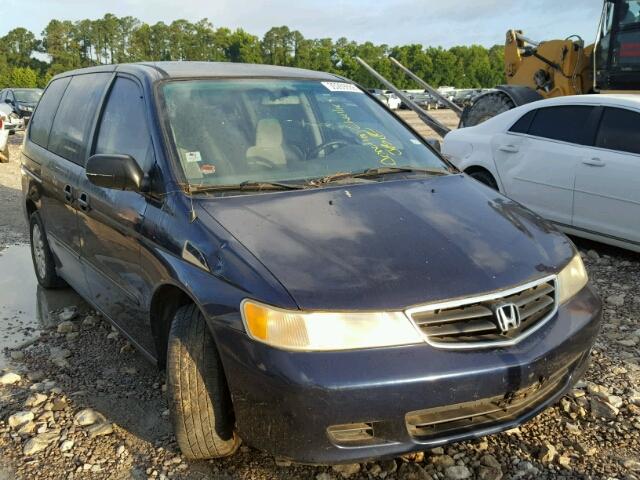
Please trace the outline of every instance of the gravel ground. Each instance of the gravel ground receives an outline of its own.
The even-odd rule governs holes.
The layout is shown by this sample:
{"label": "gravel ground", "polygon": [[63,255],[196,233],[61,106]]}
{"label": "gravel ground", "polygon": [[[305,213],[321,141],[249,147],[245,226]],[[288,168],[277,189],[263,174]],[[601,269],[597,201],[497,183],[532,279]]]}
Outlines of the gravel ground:
{"label": "gravel ground", "polygon": [[[170,428],[162,374],[142,358],[108,324],[80,303],[46,313],[56,322],[39,330],[29,343],[0,353],[7,356],[8,366],[0,372],[0,479],[70,479],[74,478],[117,479],[307,479],[326,480],[344,478],[360,479],[379,478],[410,480],[478,478],[483,480],[557,478],[640,479],[640,255],[590,242],[578,242],[592,280],[605,302],[605,324],[594,350],[591,367],[578,387],[553,407],[521,427],[502,434],[388,460],[334,467],[296,466],[245,446],[232,458],[206,462],[188,462],[181,457]],[[11,139],[12,164],[0,164],[0,256],[7,245],[26,242],[26,230],[19,203],[18,164],[19,134]],[[0,318],[0,338],[12,318]]]}

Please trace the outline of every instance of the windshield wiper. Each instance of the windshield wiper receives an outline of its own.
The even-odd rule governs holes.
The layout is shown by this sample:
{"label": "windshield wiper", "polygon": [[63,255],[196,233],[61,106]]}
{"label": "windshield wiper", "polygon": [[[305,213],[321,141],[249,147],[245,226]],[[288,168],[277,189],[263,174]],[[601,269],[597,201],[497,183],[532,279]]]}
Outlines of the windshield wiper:
{"label": "windshield wiper", "polygon": [[361,178],[374,177],[387,174],[402,173],[423,173],[431,175],[446,175],[451,172],[447,170],[433,169],[406,166],[396,167],[386,167],[371,168],[358,172],[338,172],[309,182],[310,185],[319,185],[333,182],[339,180],[353,178]]}
{"label": "windshield wiper", "polygon": [[386,166],[384,167],[370,168],[358,173],[352,174],[356,178],[363,178],[396,173],[423,173],[431,175],[446,175],[450,172],[448,170],[424,168],[407,166],[391,167]]}
{"label": "windshield wiper", "polygon": [[261,181],[257,182],[253,181],[244,181],[238,184],[218,185],[208,185],[204,184],[196,185],[189,185],[189,193],[211,192],[222,191],[259,191],[292,190],[296,190],[306,188],[302,185],[298,184],[281,183],[279,182]]}

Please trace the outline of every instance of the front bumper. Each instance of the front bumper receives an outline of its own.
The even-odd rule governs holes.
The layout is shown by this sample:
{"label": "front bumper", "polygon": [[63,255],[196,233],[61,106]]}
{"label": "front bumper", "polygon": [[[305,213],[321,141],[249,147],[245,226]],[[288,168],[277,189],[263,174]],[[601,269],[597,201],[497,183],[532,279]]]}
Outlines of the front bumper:
{"label": "front bumper", "polygon": [[[599,329],[601,318],[601,303],[589,286],[562,307],[545,327],[516,345],[508,348],[459,351],[441,350],[426,344],[355,351],[331,352],[285,352],[253,341],[244,333],[213,321],[209,323],[217,340],[232,396],[239,435],[248,443],[260,449],[304,463],[341,463],[390,456],[499,432],[525,422],[559,399],[577,380],[588,364],[588,355]],[[462,408],[486,404],[489,399],[504,397],[507,407],[480,422],[462,425],[458,428],[416,429],[419,420],[451,417],[451,405],[463,404]],[[358,427],[371,426],[372,436],[367,441],[347,442],[329,438],[330,427],[354,424]],[[525,402],[509,400],[533,392],[537,392]]]}

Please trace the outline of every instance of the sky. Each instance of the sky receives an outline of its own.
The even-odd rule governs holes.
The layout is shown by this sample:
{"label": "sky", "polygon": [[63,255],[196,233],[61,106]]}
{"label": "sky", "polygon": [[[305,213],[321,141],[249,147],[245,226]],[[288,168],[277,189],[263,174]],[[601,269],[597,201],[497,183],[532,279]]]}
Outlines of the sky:
{"label": "sky", "polygon": [[368,41],[378,44],[399,45],[413,43],[447,48],[456,45],[481,44],[487,46],[503,43],[506,31],[511,28],[524,30],[526,36],[535,40],[562,38],[578,33],[588,44],[594,40],[602,6],[602,0],[376,0],[294,0],[102,0],[0,0],[0,37],[12,29],[21,26],[33,31],[38,37],[50,19],[76,20],[101,18],[106,12],[121,16],[129,15],[147,23],[166,22],[181,18],[192,21],[207,18],[217,27],[241,28],[261,37],[270,27],[284,25],[298,30],[307,38],[345,37],[359,42]]}

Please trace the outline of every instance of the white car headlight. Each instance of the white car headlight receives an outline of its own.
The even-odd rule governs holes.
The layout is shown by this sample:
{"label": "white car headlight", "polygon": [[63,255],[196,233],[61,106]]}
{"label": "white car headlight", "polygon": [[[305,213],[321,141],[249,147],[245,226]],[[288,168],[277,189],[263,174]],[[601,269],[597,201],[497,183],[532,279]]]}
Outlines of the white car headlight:
{"label": "white car headlight", "polygon": [[581,258],[577,252],[569,263],[559,274],[557,278],[558,298],[560,304],[564,303],[569,300],[581,290],[588,283],[588,276]]}
{"label": "white car headlight", "polygon": [[305,312],[276,308],[250,300],[244,300],[241,306],[242,317],[247,332],[253,339],[281,349],[290,350],[315,351],[345,350],[422,343],[425,339],[414,324],[401,312]]}

